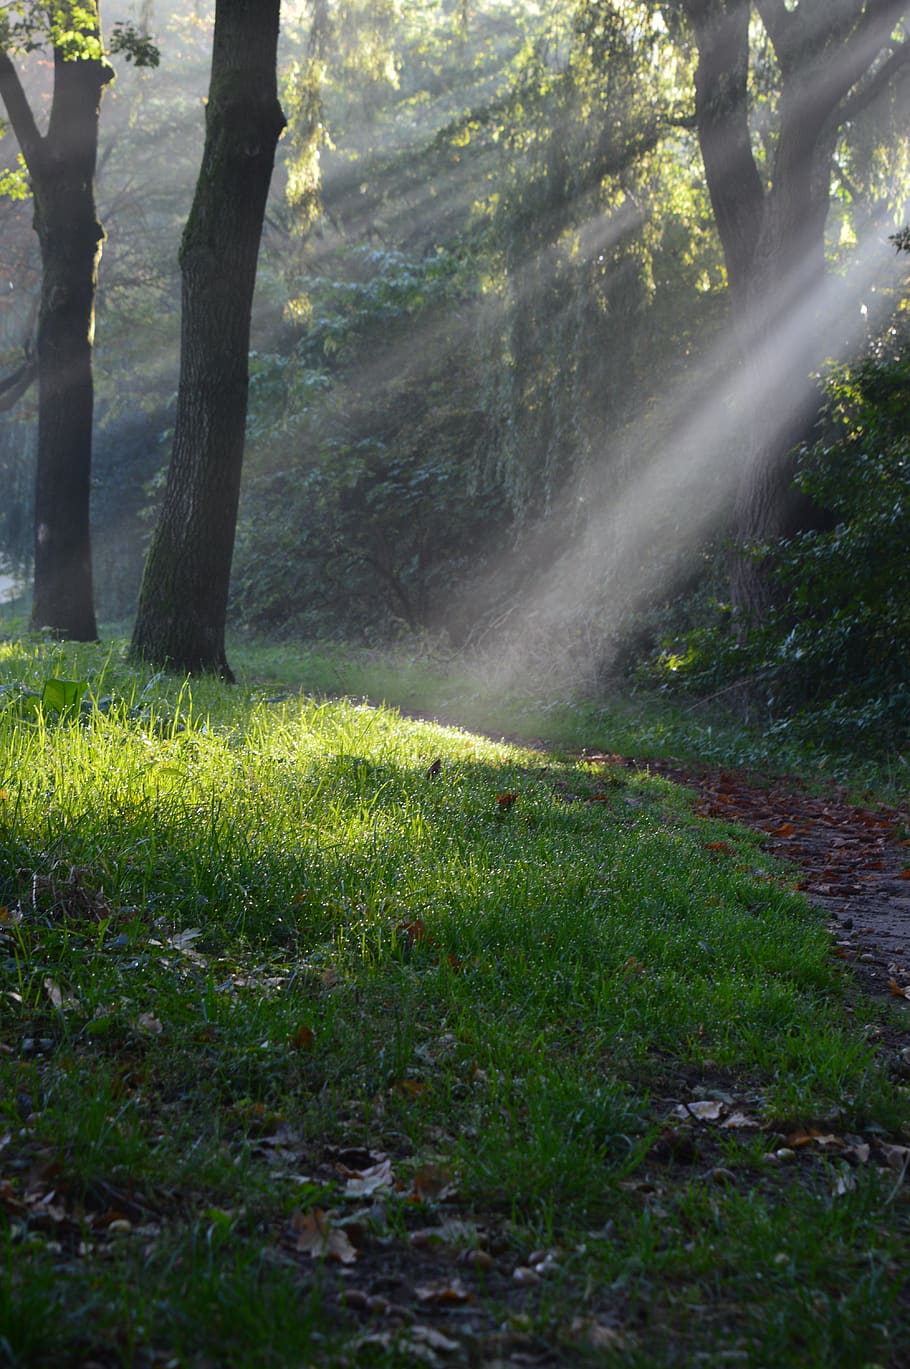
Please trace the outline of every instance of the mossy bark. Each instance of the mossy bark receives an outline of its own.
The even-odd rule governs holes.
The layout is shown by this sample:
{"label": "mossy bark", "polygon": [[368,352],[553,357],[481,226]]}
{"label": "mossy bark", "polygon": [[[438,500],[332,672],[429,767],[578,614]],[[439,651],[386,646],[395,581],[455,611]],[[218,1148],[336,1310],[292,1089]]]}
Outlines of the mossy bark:
{"label": "mossy bark", "polygon": [[181,247],[182,321],[180,375],[173,447],[162,508],[145,566],[131,653],[161,668],[231,677],[225,650],[226,611],[240,487],[247,407],[250,322],[259,247],[276,146],[285,122],[277,96],[276,63],[280,0],[217,0],[203,161]]}

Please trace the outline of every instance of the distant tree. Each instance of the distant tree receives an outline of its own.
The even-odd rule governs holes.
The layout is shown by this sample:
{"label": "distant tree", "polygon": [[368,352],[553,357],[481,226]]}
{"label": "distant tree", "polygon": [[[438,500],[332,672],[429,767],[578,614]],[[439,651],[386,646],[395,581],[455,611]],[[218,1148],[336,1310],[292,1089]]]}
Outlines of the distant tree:
{"label": "distant tree", "polygon": [[163,503],[145,566],[132,642],[133,656],[164,668],[231,677],[225,650],[225,620],[237,515],[247,413],[250,322],[258,252],[277,142],[285,123],[278,99],[276,65],[281,0],[217,0],[204,152],[194,200],[181,244],[182,316],[180,375],[174,438]]}
{"label": "distant tree", "polygon": [[38,440],[35,495],[35,539],[33,627],[49,627],[66,637],[89,641],[97,636],[93,598],[89,513],[93,396],[92,356],[96,283],[104,235],[95,208],[94,184],[101,96],[113,73],[104,56],[97,3],[51,5],[40,35],[52,46],[54,67],[53,95],[46,133],[41,133],[11,55],[20,44],[34,45],[40,17],[32,14],[29,27],[0,18],[0,92],[27,169],[34,200],[34,225],[39,239],[43,269],[35,357],[39,392]]}
{"label": "distant tree", "polygon": [[[35,504],[33,628],[49,627],[65,638],[90,641],[97,637],[93,592],[89,510],[94,391],[92,362],[97,278],[104,234],[96,212],[94,185],[102,93],[115,74],[104,55],[98,1],[61,0],[57,3],[8,5],[0,20],[0,94],[21,151],[34,204],[34,225],[41,249],[42,275],[35,354],[5,383],[7,401],[19,396],[36,375],[39,389]],[[48,46],[53,52],[53,91],[46,131],[42,134],[13,60],[14,54]],[[153,46],[130,26],[119,28],[115,45],[141,64],[154,64],[158,57]]]}
{"label": "distant tree", "polygon": [[[752,413],[745,460],[734,512],[734,534],[742,544],[762,544],[786,532],[790,505],[788,451],[803,435],[818,397],[808,384],[809,373],[823,361],[829,341],[812,327],[825,271],[825,225],[830,203],[833,159],[842,129],[887,88],[910,61],[910,41],[901,30],[910,9],[908,0],[702,0],[677,0],[659,6],[675,34],[694,37],[697,53],[694,118],[717,228],[724,250],[733,316],[751,382]],[[764,105],[777,111],[768,166],[757,164],[750,68],[756,19],[761,22],[773,55],[766,74],[777,78],[773,101]],[[760,620],[768,607],[769,583],[760,561],[746,554],[733,561],[731,587],[733,606],[743,621]],[[785,366],[768,365],[775,347]]]}

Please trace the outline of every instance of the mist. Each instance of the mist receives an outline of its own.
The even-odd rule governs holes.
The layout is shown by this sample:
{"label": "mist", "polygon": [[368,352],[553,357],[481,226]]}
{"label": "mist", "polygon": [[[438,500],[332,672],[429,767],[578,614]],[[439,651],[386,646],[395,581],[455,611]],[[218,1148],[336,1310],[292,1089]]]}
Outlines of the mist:
{"label": "mist", "polygon": [[[901,265],[888,238],[907,213],[910,168],[893,135],[907,113],[906,82],[848,131],[836,152],[836,177],[852,188],[832,201],[824,278],[808,255],[764,300],[760,339],[747,350],[731,318],[723,257],[686,101],[691,101],[691,54],[672,52],[668,32],[640,5],[618,7],[637,22],[600,71],[564,7],[502,3],[379,7],[352,4],[327,38],[307,107],[300,84],[316,59],[309,6],[285,6],[281,64],[289,126],[272,187],[255,307],[249,432],[231,612],[237,630],[286,639],[331,636],[378,646],[410,638],[464,654],[484,678],[508,688],[596,689],[620,674],[636,635],[653,651],[656,621],[705,576],[709,552],[723,546],[758,424],[766,448],[810,432],[826,364],[864,354],[887,328],[901,289]],[[109,16],[149,28],[162,52],[157,71],[137,71],[122,61],[103,105],[97,200],[106,233],[97,304],[94,536],[101,613],[117,625],[130,618],[168,454],[179,349],[179,244],[201,156],[213,5],[128,3]],[[0,343],[8,365],[34,328],[38,265],[27,214],[7,203]],[[31,399],[3,418],[0,461],[14,499],[0,530],[0,560],[27,575],[29,555],[27,484],[36,410]],[[25,84],[40,106],[48,73],[39,53],[26,65]],[[774,149],[757,123],[754,137],[766,188]],[[294,200],[302,174],[319,187],[315,210]],[[4,164],[15,167],[16,145],[8,131],[0,143]],[[819,90],[841,77],[835,65],[813,72]],[[655,123],[658,97],[674,117]]]}

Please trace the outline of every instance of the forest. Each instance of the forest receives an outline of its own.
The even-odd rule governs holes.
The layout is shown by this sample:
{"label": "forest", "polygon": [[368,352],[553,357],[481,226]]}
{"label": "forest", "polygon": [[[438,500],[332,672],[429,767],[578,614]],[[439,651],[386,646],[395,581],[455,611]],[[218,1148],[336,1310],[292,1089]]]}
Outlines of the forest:
{"label": "forest", "polygon": [[910,594],[910,0],[66,0],[2,0],[0,21],[0,1366],[159,1369],[455,1365],[900,1369],[910,1334]]}
{"label": "forest", "polygon": [[[845,4],[817,19],[814,5],[326,3],[283,5],[277,84],[284,120],[264,220],[251,327],[246,437],[227,614],[231,629],[272,639],[414,644],[477,662],[508,680],[540,679],[585,693],[641,689],[737,702],[761,717],[833,733],[844,748],[878,747],[907,722],[906,620],[901,583],[906,530],[906,258],[899,250],[909,192],[902,6]],[[199,169],[211,44],[212,6],[144,4],[121,7],[111,33],[155,45],[156,66],[119,43],[101,105],[95,192],[104,239],[96,297],[90,510],[94,595],[101,620],[129,633],[170,458],[178,390],[181,239]],[[8,123],[4,142],[2,354],[10,386],[34,355],[42,275],[25,164]],[[35,571],[38,384],[9,390],[0,438],[4,487],[0,547],[8,576],[27,594]],[[32,36],[18,60],[34,108],[48,102],[49,52]],[[836,72],[807,140],[800,60]],[[62,628],[42,599],[31,626]]]}

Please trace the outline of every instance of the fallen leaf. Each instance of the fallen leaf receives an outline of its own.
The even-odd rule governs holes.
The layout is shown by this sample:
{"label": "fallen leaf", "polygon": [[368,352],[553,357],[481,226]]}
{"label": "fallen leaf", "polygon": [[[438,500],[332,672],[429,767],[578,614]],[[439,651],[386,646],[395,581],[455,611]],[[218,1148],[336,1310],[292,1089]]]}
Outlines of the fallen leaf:
{"label": "fallen leaf", "polygon": [[891,995],[900,997],[910,999],[910,985],[906,986],[901,986],[892,976],[888,981],[888,988]]}
{"label": "fallen leaf", "polygon": [[905,1169],[910,1161],[910,1147],[883,1142],[878,1142],[878,1148],[889,1167],[901,1171]]}
{"label": "fallen leaf", "polygon": [[516,802],[519,797],[517,793],[508,791],[497,795],[496,802],[500,811],[508,811]]}
{"label": "fallen leaf", "polygon": [[437,1304],[462,1304],[471,1300],[471,1294],[464,1287],[458,1279],[439,1281],[416,1286],[415,1293],[419,1301]]}
{"label": "fallen leaf", "polygon": [[697,1100],[691,1103],[682,1103],[673,1108],[672,1115],[684,1120],[694,1118],[704,1121],[716,1121],[723,1115],[724,1106],[721,1102],[712,1100]]}
{"label": "fallen leaf", "polygon": [[42,983],[54,1007],[60,1010],[70,1009],[78,1006],[78,1000],[73,996],[65,993],[51,977],[46,977]]}
{"label": "fallen leaf", "polygon": [[612,1327],[605,1325],[594,1318],[574,1317],[570,1327],[570,1332],[574,1338],[583,1339],[594,1349],[615,1350],[623,1350],[626,1346],[626,1340],[622,1333]]}
{"label": "fallen leaf", "polygon": [[746,1129],[756,1128],[760,1125],[755,1119],[741,1112],[734,1112],[723,1121],[722,1126],[728,1129]]}
{"label": "fallen leaf", "polygon": [[436,1245],[451,1245],[477,1239],[477,1229],[472,1224],[453,1218],[442,1222],[439,1226],[416,1229],[409,1234],[409,1243],[416,1248],[423,1249]]}
{"label": "fallen leaf", "polygon": [[409,922],[400,924],[396,930],[408,946],[412,947],[416,944],[429,941],[424,922],[420,917]]}
{"label": "fallen leaf", "polygon": [[54,1007],[61,1009],[63,1002],[63,995],[61,989],[51,977],[45,977],[43,984],[44,988]]}
{"label": "fallen leaf", "polygon": [[164,1031],[163,1024],[152,1013],[147,1012],[140,1015],[137,1024],[140,1030],[147,1034],[156,1035],[160,1034]]}
{"label": "fallen leaf", "polygon": [[786,1139],[786,1146],[793,1150],[804,1147],[812,1142],[818,1134],[814,1129],[798,1129],[789,1135]]}
{"label": "fallen leaf", "polygon": [[314,1032],[307,1025],[300,1025],[294,1033],[288,1037],[288,1045],[291,1050],[306,1051],[312,1049],[315,1038]]}
{"label": "fallen leaf", "polygon": [[427,1091],[427,1084],[418,1080],[410,1079],[403,1079],[395,1083],[393,1087],[394,1091],[402,1097],[414,1101]]}
{"label": "fallen leaf", "polygon": [[412,1178],[413,1195],[420,1201],[434,1200],[441,1201],[453,1195],[455,1190],[452,1174],[447,1168],[434,1163],[427,1163],[417,1169]]}
{"label": "fallen leaf", "polygon": [[202,928],[189,928],[177,933],[165,940],[167,944],[177,949],[186,951],[192,948],[193,944],[198,938],[202,936]]}
{"label": "fallen leaf", "polygon": [[442,766],[441,758],[437,758],[431,763],[426,772],[426,778],[428,779],[438,775],[440,773]]}
{"label": "fallen leaf", "polygon": [[296,1236],[295,1248],[300,1252],[308,1254],[315,1258],[323,1258],[346,1264],[355,1263],[357,1252],[346,1233],[342,1230],[332,1228],[323,1210],[318,1207],[306,1212],[300,1210],[292,1215],[290,1225]]}
{"label": "fallen leaf", "polygon": [[848,1193],[853,1192],[857,1186],[857,1182],[856,1178],[850,1170],[845,1168],[839,1172],[835,1180],[834,1189],[835,1196],[844,1196]]}
{"label": "fallen leaf", "polygon": [[420,1325],[413,1325],[409,1331],[409,1339],[418,1346],[422,1345],[443,1353],[453,1353],[459,1349],[459,1343],[432,1327]]}
{"label": "fallen leaf", "polygon": [[361,1171],[345,1171],[343,1167],[339,1167],[347,1176],[345,1187],[345,1196],[349,1198],[370,1196],[379,1189],[393,1189],[395,1183],[391,1160],[385,1159]]}

